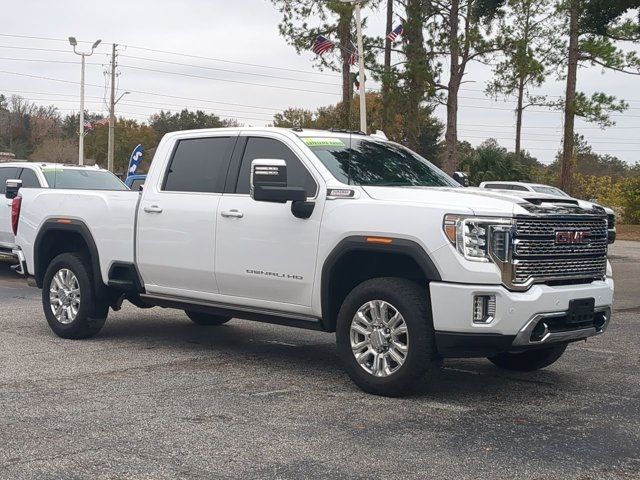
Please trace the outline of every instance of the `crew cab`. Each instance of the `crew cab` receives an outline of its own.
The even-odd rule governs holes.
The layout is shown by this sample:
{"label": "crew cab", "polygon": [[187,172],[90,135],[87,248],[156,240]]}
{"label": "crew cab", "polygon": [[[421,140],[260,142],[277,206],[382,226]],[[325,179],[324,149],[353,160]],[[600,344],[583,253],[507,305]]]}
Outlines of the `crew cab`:
{"label": "crew cab", "polygon": [[[114,175],[107,171],[94,166],[65,165],[50,163],[12,162],[8,163],[0,163],[0,195],[5,196],[6,180],[16,180],[18,188],[50,188],[73,189],[79,188],[100,189],[106,188],[113,189],[125,189],[124,185]],[[15,247],[15,239],[11,226],[11,206],[3,200],[0,204],[0,260],[14,260],[15,257],[12,252]]]}
{"label": "crew cab", "polygon": [[520,370],[542,369],[559,359],[569,343],[604,333],[610,320],[614,284],[607,256],[607,221],[603,208],[594,205],[589,208],[534,197],[529,199],[502,192],[465,188],[416,153],[378,136],[344,131],[240,127],[167,133],[159,144],[142,191],[21,189],[18,199],[17,244],[18,270],[41,288],[44,315],[53,332],[64,338],[85,338],[98,334],[111,308],[117,310],[125,299],[141,308],[158,306],[183,310],[196,325],[222,325],[234,317],[336,333],[337,352],[352,381],[369,393],[395,396],[405,394],[433,376],[434,369],[447,357],[485,357],[501,368]]}

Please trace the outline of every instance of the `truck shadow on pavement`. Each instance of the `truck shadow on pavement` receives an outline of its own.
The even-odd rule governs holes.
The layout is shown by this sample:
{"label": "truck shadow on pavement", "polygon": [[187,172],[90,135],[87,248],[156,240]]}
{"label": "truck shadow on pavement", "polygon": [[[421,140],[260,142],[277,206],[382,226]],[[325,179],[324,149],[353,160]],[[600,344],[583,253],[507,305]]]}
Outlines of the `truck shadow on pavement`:
{"label": "truck shadow on pavement", "polygon": [[[271,370],[270,375],[285,376],[302,388],[309,383],[324,390],[338,390],[362,393],[348,378],[342,368],[335,349],[335,336],[331,334],[287,328],[234,319],[227,324],[216,327],[195,326],[180,312],[163,314],[163,317],[149,318],[148,310],[135,318],[116,318],[108,320],[103,330],[92,342],[111,343],[115,349],[125,341],[129,347],[190,356],[197,355],[197,361],[214,362],[223,359],[231,364],[241,364],[244,370],[262,369]],[[557,389],[577,389],[584,380],[580,374],[560,373],[552,367],[542,371],[523,373],[500,370],[485,359],[453,359],[444,361],[442,367],[432,372],[433,379],[415,393],[413,397],[426,396],[444,401],[458,401],[463,397],[505,397],[515,401],[516,397],[530,398],[532,394],[555,396]]]}

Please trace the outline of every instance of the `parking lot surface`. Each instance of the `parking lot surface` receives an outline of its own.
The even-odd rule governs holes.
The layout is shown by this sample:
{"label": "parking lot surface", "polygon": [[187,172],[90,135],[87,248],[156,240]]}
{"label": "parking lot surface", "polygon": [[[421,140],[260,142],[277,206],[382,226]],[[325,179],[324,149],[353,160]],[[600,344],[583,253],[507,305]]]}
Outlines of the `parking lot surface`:
{"label": "parking lot surface", "polygon": [[337,362],[333,335],[236,320],[220,327],[197,327],[180,311],[159,309],[139,310],[129,305],[110,316],[102,332],[95,339],[80,341],[58,339],[49,329],[41,312],[40,291],[26,286],[5,264],[0,264],[0,479],[138,478],[285,478],[566,479],[640,479],[640,243],[619,241],[611,249],[617,293],[613,320],[606,335],[570,346],[560,361],[543,371],[528,373],[503,372],[484,359],[449,360],[425,390],[405,400],[368,396],[352,384]]}

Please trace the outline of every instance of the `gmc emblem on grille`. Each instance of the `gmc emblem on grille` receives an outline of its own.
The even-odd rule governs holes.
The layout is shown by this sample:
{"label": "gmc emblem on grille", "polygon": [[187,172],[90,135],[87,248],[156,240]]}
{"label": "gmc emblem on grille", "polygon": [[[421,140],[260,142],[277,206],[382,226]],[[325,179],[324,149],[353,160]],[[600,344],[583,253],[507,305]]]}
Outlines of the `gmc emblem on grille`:
{"label": "gmc emblem on grille", "polygon": [[589,231],[555,231],[555,244],[559,245],[568,244],[584,244],[589,243]]}

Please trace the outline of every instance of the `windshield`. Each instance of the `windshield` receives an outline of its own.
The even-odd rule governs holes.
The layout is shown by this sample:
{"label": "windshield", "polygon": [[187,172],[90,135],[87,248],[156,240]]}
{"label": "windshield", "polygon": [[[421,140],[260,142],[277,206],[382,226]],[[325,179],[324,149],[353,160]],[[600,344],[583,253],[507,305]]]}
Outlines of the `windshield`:
{"label": "windshield", "polygon": [[547,186],[532,186],[533,190],[538,193],[540,193],[558,196],[569,197],[565,192],[555,187]]}
{"label": "windshield", "polygon": [[352,138],[346,134],[344,137],[332,137],[328,138],[306,137],[302,138],[303,142],[310,148],[336,179],[345,184],[365,186],[415,186],[438,187],[459,187],[460,185],[432,164],[415,153],[397,144],[358,137]]}
{"label": "windshield", "polygon": [[103,190],[128,190],[124,183],[120,181],[117,177],[108,171],[100,170],[72,168],[66,168],[62,166],[54,166],[50,167],[43,167],[42,171],[50,188],[59,189],[80,189]]}

